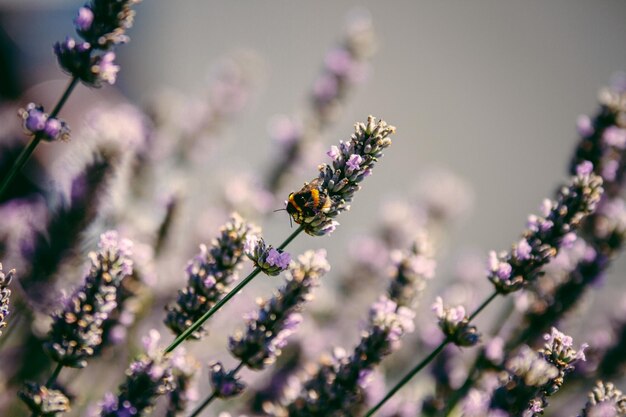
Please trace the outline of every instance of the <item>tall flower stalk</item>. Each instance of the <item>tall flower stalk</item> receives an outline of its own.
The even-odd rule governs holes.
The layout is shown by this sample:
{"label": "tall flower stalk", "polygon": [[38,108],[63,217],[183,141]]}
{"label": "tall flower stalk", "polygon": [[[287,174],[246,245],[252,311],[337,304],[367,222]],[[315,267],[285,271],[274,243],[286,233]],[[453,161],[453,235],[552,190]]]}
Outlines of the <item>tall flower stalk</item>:
{"label": "tall flower stalk", "polygon": [[[298,193],[290,193],[286,209],[299,226],[276,250],[281,251],[303,231],[310,235],[317,236],[331,233],[338,224],[334,219],[342,212],[349,209],[349,204],[364,178],[370,175],[375,164],[383,154],[383,150],[391,145],[390,135],[395,132],[395,128],[381,120],[377,121],[373,116],[369,116],[367,123],[357,123],[353,134],[347,142],[340,141],[339,146],[333,146],[328,153],[332,160],[332,165],[323,164],[319,166],[320,175],[302,188]],[[170,352],[192,335],[214,314],[262,271],[258,265],[251,273],[221,299],[208,311],[198,318],[166,348],[166,352]]]}
{"label": "tall flower stalk", "polygon": [[[572,157],[570,170],[573,175],[576,171],[578,164],[584,161],[592,161],[594,173],[603,178],[603,187],[605,191],[597,209],[582,222],[578,235],[582,240],[585,247],[584,253],[567,272],[565,277],[557,281],[547,292],[542,290],[543,286],[531,286],[528,290],[534,295],[534,301],[524,314],[520,325],[506,341],[505,351],[523,343],[529,343],[539,338],[549,327],[554,325],[578,304],[588,289],[602,277],[622,248],[626,235],[626,225],[623,220],[624,205],[623,201],[624,183],[626,176],[626,131],[624,123],[626,112],[626,93],[618,85],[602,90],[600,97],[600,108],[593,117],[579,116],[577,124],[577,129],[581,139]],[[479,377],[483,369],[489,362],[483,349],[470,368],[470,373],[462,385],[446,402],[446,414],[449,413]]]}
{"label": "tall flower stalk", "polygon": [[[132,274],[131,242],[118,237],[117,233],[111,231],[102,235],[99,244],[99,252],[90,252],[91,265],[83,285],[76,290],[65,302],[63,309],[53,315],[53,323],[47,340],[44,346],[47,353],[58,364],[45,385],[46,390],[52,388],[63,367],[84,368],[87,364],[87,360],[94,355],[95,350],[102,342],[102,324],[116,307],[116,295],[122,279]],[[31,408],[33,417],[46,413],[44,409],[37,406],[37,399],[33,397],[42,389],[35,384],[31,384],[20,395]]]}
{"label": "tall flower stalk", "polygon": [[603,191],[601,178],[594,174],[592,164],[586,161],[577,166],[577,175],[573,177],[569,185],[561,188],[555,201],[546,200],[543,206],[543,213],[539,216],[531,215],[528,220],[528,228],[520,239],[509,252],[490,252],[488,279],[494,284],[495,291],[481,303],[473,313],[458,320],[446,316],[446,322],[454,321],[457,325],[453,328],[443,327],[446,337],[430,354],[410,371],[373,407],[366,413],[366,417],[371,416],[402,387],[433,360],[450,342],[462,346],[470,322],[499,295],[505,295],[523,289],[536,279],[542,267],[557,255],[562,245],[570,239],[583,218],[594,211]]}
{"label": "tall flower stalk", "polygon": [[61,68],[71,76],[71,80],[50,114],[46,114],[42,106],[31,103],[24,109],[19,112],[24,120],[24,129],[31,136],[31,140],[19,155],[0,184],[0,198],[5,193],[17,173],[19,173],[41,141],[54,141],[68,138],[69,129],[64,122],[57,117],[79,81],[90,87],[100,87],[103,83],[114,84],[120,67],[114,64],[115,54],[112,50],[114,46],[128,42],[129,38],[125,31],[132,26],[135,13],[130,7],[141,0],[93,0],[80,8],[74,22],[77,33],[84,41],[77,41],[70,37],[63,42],[57,42],[53,47]]}

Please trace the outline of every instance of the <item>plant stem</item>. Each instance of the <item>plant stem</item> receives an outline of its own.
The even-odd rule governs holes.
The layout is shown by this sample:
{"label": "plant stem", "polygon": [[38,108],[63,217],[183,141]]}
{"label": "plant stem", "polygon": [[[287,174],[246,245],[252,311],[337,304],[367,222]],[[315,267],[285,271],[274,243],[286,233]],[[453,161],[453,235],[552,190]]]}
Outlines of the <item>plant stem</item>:
{"label": "plant stem", "polygon": [[[406,375],[387,393],[383,399],[379,401],[376,405],[367,412],[364,417],[371,417],[377,411],[398,391],[437,356],[452,339],[446,338],[425,358],[418,364]],[[489,304],[497,297],[498,292],[494,291],[490,296],[486,298],[472,314],[468,318],[468,323],[472,320]]]}
{"label": "plant stem", "polygon": [[[32,138],[28,144],[17,157],[10,170],[3,180],[0,186],[0,199],[3,196],[16,174],[20,172],[29,159],[41,140],[41,136],[37,134],[32,137]],[[73,77],[59,100],[50,114],[49,117],[56,117],[62,108],[79,81],[77,77]]]}
{"label": "plant stem", "polygon": [[382,400],[381,400],[372,408],[365,414],[365,417],[369,417],[373,415],[377,411],[400,389],[419,372],[435,358],[444,348],[449,342],[448,338],[443,340],[437,348],[433,351],[398,382],[385,396]]}
{"label": "plant stem", "polygon": [[[190,336],[194,332],[201,326],[224,305],[258,275],[261,271],[261,269],[257,267],[234,288],[221,299],[208,311],[203,315],[186,330],[182,333],[165,349],[165,353],[170,353]],[[277,249],[284,249],[298,234],[304,230],[304,226],[300,225]]]}
{"label": "plant stem", "polygon": [[[216,393],[214,392],[216,391],[212,392],[210,396],[205,399],[189,416],[190,417],[197,417],[203,410],[205,408],[216,398]],[[241,361],[238,365],[232,372],[235,376],[237,373],[244,365],[243,361]]]}

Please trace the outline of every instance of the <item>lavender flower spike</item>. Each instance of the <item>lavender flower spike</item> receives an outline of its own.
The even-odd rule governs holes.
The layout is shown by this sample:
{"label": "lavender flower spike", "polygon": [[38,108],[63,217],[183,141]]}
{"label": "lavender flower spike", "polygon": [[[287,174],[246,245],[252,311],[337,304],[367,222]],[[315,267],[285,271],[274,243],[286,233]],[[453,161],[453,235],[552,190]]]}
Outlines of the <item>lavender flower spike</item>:
{"label": "lavender flower spike", "polygon": [[99,417],[112,417],[141,416],[150,411],[158,397],[171,391],[174,387],[171,366],[163,355],[162,350],[157,345],[161,335],[155,330],[151,330],[148,337],[143,340],[145,353],[141,355],[131,364],[126,373],[126,380],[121,384],[118,395],[106,394],[104,399],[100,404]]}
{"label": "lavender flower spike", "polygon": [[[188,280],[187,286],[179,292],[176,303],[166,307],[167,313],[165,323],[177,336],[182,333],[214,306],[217,301],[229,290],[229,286],[237,279],[236,273],[240,266],[244,252],[244,247],[248,234],[256,231],[255,227],[245,222],[236,212],[227,223],[220,229],[220,234],[211,244],[210,248],[202,245],[200,253],[190,261],[186,269]],[[207,333],[201,326],[197,331],[193,332],[190,337],[194,339],[199,339]]]}
{"label": "lavender flower spike", "polygon": [[102,341],[102,323],[116,306],[116,297],[119,286],[123,278],[133,273],[133,264],[130,258],[132,243],[128,240],[119,238],[117,232],[110,231],[101,235],[99,245],[99,252],[90,252],[91,265],[83,286],[77,289],[71,297],[67,300],[64,308],[53,316],[54,320],[45,348],[50,356],[61,365],[79,368],[86,366],[86,359],[93,355],[95,349]]}
{"label": "lavender flower spike", "polygon": [[491,408],[503,410],[513,415],[536,416],[542,415],[544,409],[548,403],[548,398],[556,393],[561,387],[567,374],[573,371],[576,362],[585,360],[584,350],[588,346],[584,344],[578,349],[574,349],[572,338],[552,327],[551,333],[544,336],[546,342],[543,348],[535,352],[525,345],[512,357],[506,362],[506,368],[510,374],[508,383],[504,384],[494,392],[491,403]]}
{"label": "lavender flower spike", "polygon": [[295,222],[302,225],[306,233],[315,236],[329,234],[335,229],[338,223],[334,219],[340,213],[349,209],[349,205],[356,191],[360,190],[360,183],[366,177],[370,175],[375,164],[382,155],[383,150],[391,145],[390,135],[395,132],[395,127],[389,125],[383,120],[376,121],[373,116],[369,116],[367,123],[356,123],[355,132],[347,142],[341,141],[338,147],[332,147],[330,153],[332,160],[331,165],[323,164],[319,167],[320,172],[319,177],[306,184],[299,192],[289,194],[286,209],[293,218]]}
{"label": "lavender flower spike", "polygon": [[8,325],[6,320],[9,314],[9,307],[11,291],[8,287],[15,274],[14,268],[5,274],[2,267],[2,265],[0,262],[0,337],[2,334],[2,329]]}
{"label": "lavender flower spike", "polygon": [[498,293],[505,294],[519,290],[535,279],[538,275],[542,266],[546,264],[556,256],[562,244],[570,240],[571,234],[578,226],[581,220],[588,214],[594,211],[603,191],[602,184],[602,178],[592,173],[593,167],[590,162],[584,161],[578,165],[577,175],[572,178],[570,185],[561,189],[558,194],[556,201],[545,200],[542,215],[538,216],[530,215],[528,222],[528,228],[519,243],[515,244],[509,253],[504,252],[499,254],[491,251],[489,263],[489,279],[494,285]]}
{"label": "lavender flower spike", "polygon": [[229,339],[229,349],[232,355],[241,360],[249,369],[260,370],[274,362],[286,342],[286,338],[291,334],[302,319],[297,312],[301,307],[303,303],[311,299],[311,290],[318,285],[320,278],[331,269],[326,259],[326,254],[324,250],[306,252],[290,265],[285,285],[268,301],[260,303],[260,308],[248,316],[246,332],[238,332]]}
{"label": "lavender flower spike", "polygon": [[476,327],[469,324],[469,317],[466,315],[464,306],[448,307],[444,307],[443,302],[441,297],[437,297],[435,302],[432,307],[438,319],[438,323],[446,338],[458,346],[468,347],[476,345],[480,340],[481,336]]}
{"label": "lavender flower spike", "polygon": [[353,415],[351,411],[358,402],[362,388],[368,383],[368,376],[383,358],[399,347],[399,340],[405,334],[413,331],[414,327],[413,321],[414,313],[406,307],[398,307],[396,303],[382,295],[379,300],[370,308],[368,328],[364,331],[360,342],[351,356],[336,354],[333,360],[320,366],[319,370],[304,384],[298,398],[283,408],[277,407],[272,411],[276,416],[303,417],[337,417],[349,415]]}
{"label": "lavender flower spike", "polygon": [[589,392],[589,399],[586,404],[579,417],[603,417],[607,416],[618,417],[626,416],[626,396],[611,383],[609,382],[598,381],[590,394]]}

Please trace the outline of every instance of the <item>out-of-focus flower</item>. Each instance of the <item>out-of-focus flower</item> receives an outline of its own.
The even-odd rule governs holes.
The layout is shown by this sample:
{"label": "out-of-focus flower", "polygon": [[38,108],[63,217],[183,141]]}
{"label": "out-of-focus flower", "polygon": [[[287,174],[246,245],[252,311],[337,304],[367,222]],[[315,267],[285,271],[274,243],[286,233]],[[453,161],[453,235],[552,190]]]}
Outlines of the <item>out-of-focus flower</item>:
{"label": "out-of-focus flower", "polygon": [[140,416],[152,409],[157,398],[171,391],[174,387],[171,365],[163,355],[161,349],[157,346],[161,335],[155,330],[151,330],[148,336],[143,339],[144,351],[128,368],[125,381],[120,385],[117,395],[109,393],[105,395],[104,399],[100,404],[99,417]]}
{"label": "out-of-focus flower", "polygon": [[102,325],[110,313],[116,306],[116,296],[122,279],[132,274],[133,270],[132,260],[130,259],[132,244],[129,240],[120,239],[116,231],[109,231],[100,236],[99,251],[90,253],[91,265],[83,286],[77,289],[74,293],[66,302],[64,308],[53,316],[54,321],[45,347],[50,356],[56,361],[65,366],[81,368],[85,366],[87,359],[94,354],[94,349],[99,346],[102,341]]}
{"label": "out-of-focus flower", "polygon": [[9,314],[9,307],[11,291],[8,287],[12,279],[15,275],[15,270],[13,269],[5,273],[3,270],[1,262],[0,265],[0,337],[2,334],[2,329],[7,326],[7,318]]}
{"label": "out-of-focus flower", "polygon": [[66,395],[59,390],[48,388],[45,386],[34,383],[27,383],[23,389],[19,394],[20,397],[26,404],[32,412],[43,417],[56,417],[62,415],[70,410],[70,402]]}

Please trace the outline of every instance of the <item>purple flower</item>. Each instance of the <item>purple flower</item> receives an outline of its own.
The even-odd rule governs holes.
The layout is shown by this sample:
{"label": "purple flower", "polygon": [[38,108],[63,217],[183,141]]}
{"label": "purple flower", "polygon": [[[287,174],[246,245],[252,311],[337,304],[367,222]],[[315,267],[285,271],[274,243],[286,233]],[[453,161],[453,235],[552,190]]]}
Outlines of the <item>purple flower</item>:
{"label": "purple flower", "polygon": [[588,176],[592,174],[593,172],[593,164],[589,161],[582,161],[576,168],[576,172],[578,176]]}
{"label": "purple flower", "polygon": [[577,120],[577,130],[579,134],[583,137],[587,137],[591,136],[595,132],[592,121],[589,116],[585,115],[580,115]]}
{"label": "purple flower", "polygon": [[266,244],[262,237],[250,236],[247,240],[244,249],[247,256],[254,262],[255,266],[261,269],[266,274],[272,276],[276,276],[286,269],[291,261],[291,257],[290,254],[280,249],[276,249],[271,246]]}
{"label": "purple flower", "polygon": [[355,154],[352,154],[346,163],[346,165],[350,171],[354,171],[359,169],[360,168],[360,164],[363,162],[363,158],[359,155]]}
{"label": "purple flower", "polygon": [[36,135],[40,138],[47,141],[54,141],[58,139],[67,139],[69,135],[69,129],[64,121],[55,118],[51,118],[48,114],[44,112],[44,108],[33,103],[29,103],[25,109],[20,109],[18,113],[19,113],[23,120],[23,127],[30,135]]}
{"label": "purple flower", "polygon": [[607,145],[612,146],[619,149],[623,149],[626,148],[626,129],[613,126],[609,126],[603,133],[603,137],[604,141]]}
{"label": "purple flower", "polygon": [[516,248],[515,251],[516,257],[520,260],[525,260],[529,259],[532,252],[532,248],[526,239],[521,239],[518,243]]}
{"label": "purple flower", "polygon": [[327,154],[333,161],[337,160],[341,157],[341,153],[339,149],[336,145],[332,145],[330,149],[327,153]]}
{"label": "purple flower", "polygon": [[266,258],[267,263],[271,266],[275,266],[283,270],[287,268],[291,260],[291,255],[286,252],[280,252],[272,247],[268,253],[267,260]]}
{"label": "purple flower", "polygon": [[480,340],[480,335],[475,326],[469,324],[469,320],[466,315],[466,311],[464,307],[460,305],[453,307],[445,307],[441,297],[437,297],[432,308],[438,320],[438,324],[443,333],[450,341],[458,346],[462,346],[466,347],[476,345]]}
{"label": "purple flower", "polygon": [[41,131],[45,128],[48,117],[42,110],[44,109],[40,107],[36,107],[28,110],[28,114],[24,124],[25,128],[31,132],[34,133]]}
{"label": "purple flower", "polygon": [[93,22],[94,18],[94,13],[90,8],[86,7],[82,7],[78,9],[78,13],[74,21],[76,26],[79,31],[85,31],[89,30]]}
{"label": "purple flower", "polygon": [[97,77],[100,82],[105,82],[111,85],[115,83],[117,74],[121,68],[114,64],[115,56],[115,52],[109,51],[97,58],[94,65],[92,67],[92,71]]}

